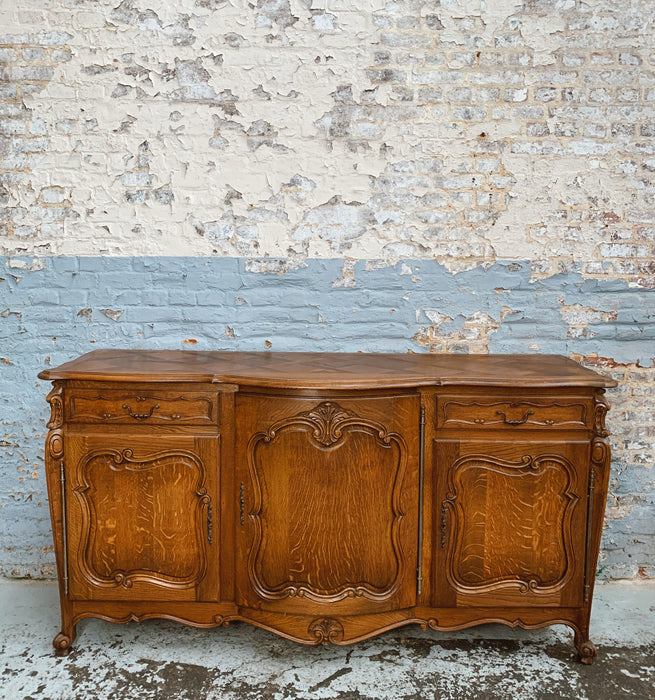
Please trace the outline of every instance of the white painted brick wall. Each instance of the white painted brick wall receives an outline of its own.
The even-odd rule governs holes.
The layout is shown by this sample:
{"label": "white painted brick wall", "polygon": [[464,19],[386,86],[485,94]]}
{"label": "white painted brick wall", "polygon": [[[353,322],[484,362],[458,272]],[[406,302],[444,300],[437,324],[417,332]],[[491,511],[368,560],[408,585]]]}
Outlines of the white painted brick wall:
{"label": "white painted brick wall", "polygon": [[450,0],[442,3],[365,1],[360,3],[283,0],[250,4],[192,0],[170,3],[137,0],[85,2],[27,0],[19,5],[7,2],[0,18],[0,197],[5,207],[0,220],[0,252],[7,254],[224,255],[301,259],[341,256],[357,259],[435,258],[455,271],[499,259],[529,259],[537,276],[575,269],[589,276],[621,277],[640,286],[654,285],[655,156],[655,5],[647,0],[608,0],[601,3]]}

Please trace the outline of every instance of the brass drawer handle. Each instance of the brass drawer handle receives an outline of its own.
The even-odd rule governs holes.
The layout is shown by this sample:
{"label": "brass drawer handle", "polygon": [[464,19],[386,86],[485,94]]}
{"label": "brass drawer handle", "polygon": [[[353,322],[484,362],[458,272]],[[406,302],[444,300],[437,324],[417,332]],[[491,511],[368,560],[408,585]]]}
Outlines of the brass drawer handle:
{"label": "brass drawer handle", "polygon": [[123,404],[122,407],[123,409],[127,409],[129,415],[133,418],[137,420],[145,420],[151,417],[155,409],[159,409],[160,405],[158,404],[153,405],[148,413],[133,413],[131,407],[127,404]]}
{"label": "brass drawer handle", "polygon": [[502,416],[505,424],[512,425],[519,425],[523,424],[527,422],[529,416],[534,414],[534,410],[528,410],[525,414],[522,419],[514,420],[508,419],[505,413],[499,410],[495,414]]}

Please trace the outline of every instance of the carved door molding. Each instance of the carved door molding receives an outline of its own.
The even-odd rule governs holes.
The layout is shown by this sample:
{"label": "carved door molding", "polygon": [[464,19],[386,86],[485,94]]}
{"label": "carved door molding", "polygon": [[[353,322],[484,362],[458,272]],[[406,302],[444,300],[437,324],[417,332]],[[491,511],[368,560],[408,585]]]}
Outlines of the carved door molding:
{"label": "carved door molding", "polygon": [[437,543],[438,560],[436,578],[444,588],[435,595],[446,605],[525,605],[529,606],[579,604],[583,593],[583,571],[586,513],[586,486],[589,455],[588,444],[583,442],[507,441],[487,442],[471,440],[444,439],[437,441],[439,460],[445,472],[439,502],[440,537]]}
{"label": "carved door molding", "polygon": [[[546,454],[537,456],[525,455],[516,461],[509,461],[487,455],[466,455],[453,464],[449,472],[448,492],[442,504],[442,512],[450,523],[452,542],[446,570],[448,580],[456,591],[467,594],[485,593],[508,589],[522,593],[548,594],[565,586],[572,576],[573,547],[571,525],[573,509],[580,498],[570,489],[575,471],[573,465],[561,455]],[[470,521],[475,517],[468,513],[462,494],[470,496],[477,478],[469,476],[476,470],[483,479],[485,470],[508,479],[557,480],[558,484],[550,495],[559,501],[555,509],[556,520],[549,525],[556,530],[556,543],[559,559],[554,565],[550,561],[551,575],[545,579],[534,572],[528,576],[518,571],[482,578],[476,584],[466,580],[461,565],[462,560],[469,555],[465,549],[473,549],[474,545],[466,546],[466,532],[476,525]],[[511,530],[512,515],[506,514],[507,531],[494,534],[515,543],[517,547],[521,546],[520,538]]]}
{"label": "carved door molding", "polygon": [[[69,476],[71,537],[69,543],[69,558],[72,574],[72,598],[78,593],[103,599],[113,595],[116,599],[147,596],[149,591],[156,596],[194,598],[209,569],[216,569],[209,556],[209,548],[214,540],[213,512],[216,499],[210,484],[211,461],[206,456],[214,453],[211,439],[165,438],[143,442],[143,438],[113,436],[103,438],[104,447],[96,447],[93,439],[83,446],[71,437],[74,468]],[[156,449],[149,447],[154,442]]]}

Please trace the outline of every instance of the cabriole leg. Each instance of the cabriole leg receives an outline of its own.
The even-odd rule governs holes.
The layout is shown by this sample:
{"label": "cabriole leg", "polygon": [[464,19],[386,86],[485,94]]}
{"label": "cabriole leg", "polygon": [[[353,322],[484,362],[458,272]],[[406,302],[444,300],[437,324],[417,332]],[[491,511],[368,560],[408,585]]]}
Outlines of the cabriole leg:
{"label": "cabriole leg", "polygon": [[596,646],[593,643],[589,638],[589,634],[588,625],[581,631],[575,630],[574,643],[579,655],[581,662],[585,664],[592,664],[596,658],[597,652]]}
{"label": "cabriole leg", "polygon": [[76,625],[62,620],[62,630],[54,637],[53,644],[57,656],[67,656],[71,650],[76,637]]}

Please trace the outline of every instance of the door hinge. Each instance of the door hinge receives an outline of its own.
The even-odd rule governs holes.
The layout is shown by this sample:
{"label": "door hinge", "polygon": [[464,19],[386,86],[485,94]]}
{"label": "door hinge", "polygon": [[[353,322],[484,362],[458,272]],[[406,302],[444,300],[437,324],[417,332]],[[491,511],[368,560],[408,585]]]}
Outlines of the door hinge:
{"label": "door hinge", "polygon": [[245,519],[245,501],[244,488],[244,484],[242,481],[240,484],[240,494],[239,498],[240,512],[240,523],[243,527]]}
{"label": "door hinge", "polygon": [[424,484],[424,457],[425,435],[425,406],[421,405],[420,411],[419,432],[419,492],[418,497],[419,501],[418,506],[418,544],[417,567],[417,596],[420,596],[422,591],[422,579],[423,551],[422,545],[423,539]]}
{"label": "door hinge", "polygon": [[213,543],[213,506],[210,500],[207,504],[207,538],[210,545]]}
{"label": "door hinge", "polygon": [[66,485],[65,464],[63,460],[60,463],[60,481],[62,524],[62,547],[63,551],[62,556],[63,579],[65,595],[68,595],[69,591],[68,562],[67,539],[67,520],[66,497]]}
{"label": "door hinge", "polygon": [[590,471],[588,489],[587,514],[586,540],[585,545],[585,563],[584,586],[584,603],[588,602],[590,597],[592,575],[590,568],[592,556],[591,551],[591,541],[593,533],[593,511],[595,483],[595,472],[593,464],[590,467]]}

